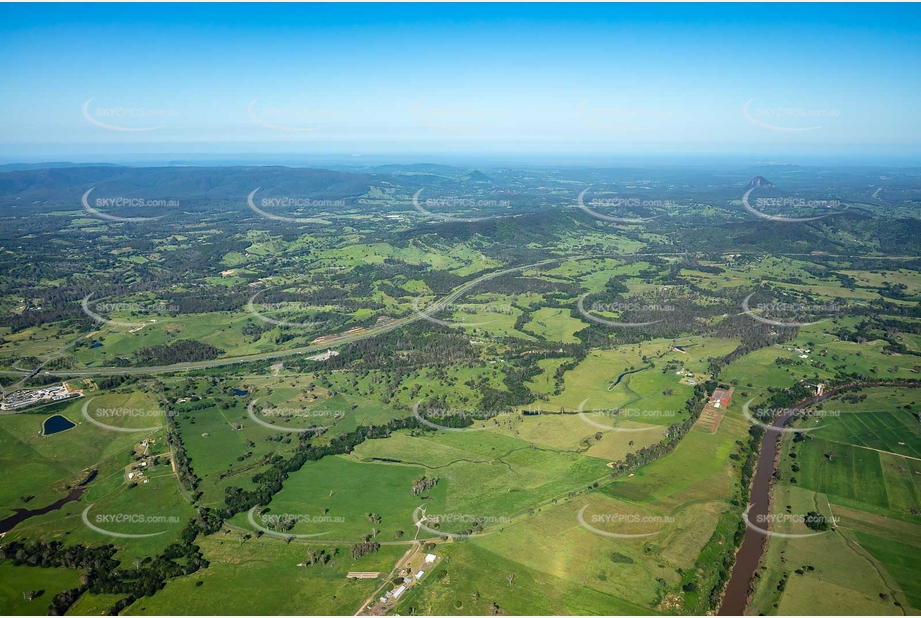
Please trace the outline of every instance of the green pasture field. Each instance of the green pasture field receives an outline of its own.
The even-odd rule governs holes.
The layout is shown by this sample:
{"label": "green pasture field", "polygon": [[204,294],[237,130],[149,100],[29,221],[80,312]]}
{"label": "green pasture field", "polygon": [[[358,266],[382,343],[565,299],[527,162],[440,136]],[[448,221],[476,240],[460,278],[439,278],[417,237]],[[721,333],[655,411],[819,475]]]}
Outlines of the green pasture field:
{"label": "green pasture field", "polygon": [[[600,428],[588,422],[576,414],[559,414],[545,413],[537,416],[510,415],[499,416],[496,424],[485,423],[491,430],[539,445],[555,449],[577,452],[609,461],[621,460],[630,452],[634,452],[643,447],[662,440],[664,429],[658,425],[634,421],[629,419],[617,423],[617,427],[643,431],[623,432]],[[588,418],[599,425],[614,426],[615,422],[612,418],[604,416],[593,416],[589,413]],[[600,431],[602,439],[595,439]]]}
{"label": "green pasture field", "polygon": [[767,348],[762,348],[749,353],[733,362],[722,371],[721,378],[744,389],[756,392],[767,392],[768,387],[783,388],[791,386],[797,381],[813,376],[814,372],[808,368],[788,365],[780,366],[775,364],[775,358],[794,358],[794,353],[787,350],[782,346],[774,346]]}
{"label": "green pasture field", "polygon": [[903,285],[908,286],[904,293],[917,295],[921,293],[921,275],[917,271],[902,268],[895,270],[858,271],[850,270],[844,270],[838,271],[855,279],[859,287],[864,288],[880,288],[887,283],[893,285]]}
{"label": "green pasture field", "polygon": [[619,426],[626,428],[640,428],[644,431],[636,432],[603,432],[602,440],[589,439],[589,449],[583,454],[610,462],[622,460],[627,454],[660,441],[664,435],[664,430],[661,426],[636,424],[626,420]]}
{"label": "green pasture field", "polygon": [[[550,410],[557,410],[561,408],[571,411],[577,410],[579,406],[584,400],[588,399],[583,409],[588,410],[596,408],[619,408],[637,401],[643,397],[627,387],[636,373],[625,376],[616,387],[612,386],[621,374],[635,370],[654,371],[653,369],[644,369],[643,355],[652,356],[665,352],[668,348],[667,344],[654,342],[642,347],[621,347],[609,350],[594,350],[574,369],[568,371],[564,374],[563,391],[560,395],[552,395],[547,403],[540,403],[540,407]],[[673,381],[675,388],[679,390],[678,380],[677,376]]]}
{"label": "green pasture field", "polygon": [[681,504],[711,496],[727,496],[731,494],[732,472],[737,464],[728,459],[731,453],[739,449],[735,441],[745,436],[750,426],[740,413],[741,403],[733,401],[716,434],[692,430],[682,440],[673,453],[636,470],[631,478],[620,477],[603,491],[616,498],[642,503],[667,504],[677,507]]}
{"label": "green pasture field", "polygon": [[[49,356],[56,356],[58,352],[77,336],[69,329],[64,329],[58,324],[46,324],[39,326],[27,328],[16,333],[9,332],[9,328],[0,329],[2,336],[2,343],[0,343],[0,363],[8,365],[18,358],[32,356],[44,361]],[[34,369],[34,367],[22,366],[23,369]]]}
{"label": "green pasture field", "polygon": [[[127,559],[155,554],[177,539],[180,531],[194,512],[182,496],[169,462],[169,451],[162,429],[151,429],[163,425],[163,416],[147,415],[148,411],[158,412],[161,408],[153,395],[143,390],[110,392],[78,399],[70,403],[64,415],[78,424],[72,429],[48,437],[35,434],[45,415],[27,414],[0,416],[0,438],[8,443],[3,453],[24,455],[6,466],[17,483],[4,485],[6,507],[38,508],[67,495],[67,486],[86,479],[90,467],[97,472],[78,502],[67,503],[61,509],[23,521],[7,534],[6,539],[42,539],[93,544],[113,543],[119,548],[118,559]],[[126,476],[142,440],[153,440],[147,451],[149,456],[159,456],[159,466],[152,459],[132,488]],[[89,523],[118,534],[157,534],[146,539],[117,538],[92,530],[84,524],[81,514],[90,505]],[[137,428],[141,431],[122,432],[96,425],[83,418],[82,409],[85,404],[90,417],[115,428]],[[27,504],[21,501],[19,495],[35,495]]]}
{"label": "green pasture field", "polygon": [[[79,587],[82,571],[63,568],[41,568],[26,566],[14,566],[9,562],[0,564],[0,613],[7,615],[49,615],[50,605],[55,595],[69,589]],[[23,593],[42,591],[41,595],[31,601],[25,599]]]}
{"label": "green pasture field", "polygon": [[[169,545],[179,539],[181,531],[195,514],[195,510],[182,496],[169,464],[164,464],[145,474],[149,482],[130,487],[124,477],[125,469],[115,470],[103,477],[93,481],[79,501],[69,503],[59,510],[24,521],[7,534],[5,540],[58,540],[69,544],[80,543],[91,545],[114,544],[119,550],[115,558],[129,565],[131,560],[159,554]],[[86,516],[90,523],[106,532],[94,530],[85,525],[82,515],[87,506],[91,508]],[[143,538],[119,538],[104,533],[137,535],[156,535]]]}
{"label": "green pasture field", "polygon": [[534,312],[530,321],[525,324],[524,328],[547,339],[564,343],[575,343],[579,341],[574,335],[574,333],[587,327],[588,323],[582,320],[571,318],[569,309],[545,308]]}
{"label": "green pasture field", "polygon": [[435,476],[437,471],[446,468],[452,464],[465,461],[487,464],[491,461],[488,456],[478,452],[472,452],[462,446],[451,446],[434,440],[421,438],[413,433],[404,431],[399,431],[392,434],[389,438],[365,441],[354,449],[350,456],[362,462],[372,462],[378,460],[389,460],[429,471]]}
{"label": "green pasture field", "polygon": [[[476,304],[462,301],[453,305],[446,310],[434,313],[432,317],[436,319],[454,323],[473,333],[491,337],[497,337],[512,336],[524,339],[534,339],[531,335],[519,331],[514,328],[517,317],[522,313],[519,309],[511,307],[508,301],[503,298],[502,305],[508,305],[507,311],[491,311],[488,304],[480,307]],[[420,307],[425,308],[429,301],[424,302],[420,301]]]}
{"label": "green pasture field", "polygon": [[782,283],[778,283],[778,287],[812,295],[818,295],[830,299],[836,299],[844,301],[851,301],[857,303],[862,303],[868,300],[876,300],[883,297],[874,290],[863,288],[857,288],[853,290],[843,287],[838,281],[834,282],[828,282],[822,285],[802,285]]}
{"label": "green pasture field", "polygon": [[556,389],[555,372],[562,363],[571,362],[571,358],[547,358],[536,361],[542,372],[526,382],[526,386],[536,395],[541,396],[550,394]]}
{"label": "green pasture field", "polygon": [[[598,492],[589,492],[557,506],[542,508],[541,512],[505,529],[502,533],[476,540],[477,544],[532,568],[617,597],[652,610],[662,611],[659,605],[670,588],[677,586],[681,578],[680,570],[691,569],[698,555],[710,538],[722,507],[717,501],[685,505],[675,510],[615,499]],[[636,538],[612,538],[596,532],[606,533],[650,535]],[[561,546],[570,547],[574,550],[561,556],[553,549]],[[617,521],[612,518],[634,518],[645,521]],[[586,525],[581,524],[578,517],[580,512]]]}
{"label": "green pasture field", "polygon": [[[444,246],[436,250],[441,254],[446,255],[466,265],[452,268],[453,273],[462,276],[467,276],[484,271],[499,269],[505,264],[483,254],[477,247],[472,246],[468,243],[458,243]],[[428,252],[432,249],[414,240],[411,245]]]}
{"label": "green pasture field", "polygon": [[[248,416],[246,405],[241,400],[225,411],[219,406],[177,414],[176,419],[187,455],[190,459],[193,471],[201,480],[198,489],[203,492],[202,503],[216,507],[224,505],[224,487],[231,485],[248,487],[252,475],[261,467],[259,463],[266,454],[273,453],[283,454],[292,451],[296,446],[298,439],[296,432],[281,432],[259,425]],[[280,442],[266,440],[281,433],[283,437]],[[237,423],[243,429],[234,429],[231,423]],[[248,452],[253,454],[239,461]],[[246,444],[248,439],[253,445]]]}
{"label": "green pasture field", "polygon": [[[793,538],[771,536],[765,554],[750,611],[773,615],[821,615],[825,614],[902,615],[902,610],[918,612],[917,578],[908,576],[905,567],[912,568],[921,547],[921,527],[829,503],[824,494],[783,482],[775,485],[772,512],[802,515],[814,510],[836,517],[837,528],[817,536]],[[771,525],[774,531],[790,534],[809,534],[813,532],[801,523],[780,520]]]}
{"label": "green pasture field", "polygon": [[256,272],[244,269],[233,269],[234,273],[233,275],[225,275],[214,277],[209,277],[203,278],[207,283],[213,285],[220,285],[229,288],[236,288],[247,284],[249,280],[237,275],[242,274],[255,275]]}
{"label": "green pasture field", "polygon": [[798,485],[826,494],[835,499],[861,502],[869,507],[885,508],[889,506],[883,475],[878,453],[845,444],[824,441],[814,437],[809,444],[800,449],[792,448],[800,472],[791,472],[791,479],[796,479]]}
{"label": "green pasture field", "polygon": [[532,291],[525,291],[515,294],[488,292],[481,292],[474,288],[460,299],[457,304],[473,303],[499,305],[500,306],[514,304],[526,307],[530,309],[539,309],[544,306],[545,300],[543,295]]}
{"label": "green pasture field", "polygon": [[[653,612],[613,596],[573,582],[566,578],[557,577],[485,549],[477,543],[464,542],[438,548],[451,560],[447,563],[443,561],[419,584],[408,589],[395,611],[405,616],[411,607],[416,615],[489,615],[494,603],[505,615],[649,615]],[[510,574],[515,576],[510,584],[507,578]],[[557,558],[561,552],[554,552]]]}
{"label": "green pasture field", "polygon": [[456,268],[451,271],[455,274],[465,277],[487,271],[499,269],[504,265],[503,263],[485,256],[481,254],[477,256],[469,256],[475,260],[468,265],[460,268]]}
{"label": "green pasture field", "polygon": [[[136,433],[141,434],[141,429],[149,429],[153,431],[164,426],[164,410],[154,394],[147,391],[131,387],[129,391],[105,392],[97,395],[97,391],[86,391],[86,397],[77,401],[86,405],[86,413],[92,419],[100,423],[114,427],[140,430]],[[86,422],[81,405],[81,412],[80,421]]]}
{"label": "green pasture field", "polygon": [[921,542],[907,543],[904,538],[883,538],[856,531],[855,536],[860,545],[878,562],[884,565],[887,572],[895,581],[910,605],[917,612],[921,612],[921,582],[918,577],[921,567]]}
{"label": "green pasture field", "polygon": [[382,582],[377,579],[356,580],[345,577],[348,571],[379,571],[385,578],[408,546],[383,546],[376,552],[355,560],[350,557],[348,546],[322,546],[329,552],[336,551],[335,558],[326,566],[297,567],[304,559],[309,545],[296,541],[289,544],[268,536],[244,540],[240,532],[219,532],[208,537],[199,538],[198,543],[211,566],[191,575],[170,580],[163,589],[151,597],[140,598],[124,611],[123,615],[214,615],[216,608],[227,607],[231,613],[242,615],[352,615]]}
{"label": "green pasture field", "polygon": [[882,411],[879,406],[876,411],[859,412],[851,411],[849,406],[839,398],[832,401],[826,401],[824,409],[842,413],[840,416],[832,416],[820,419],[821,431],[812,432],[814,436],[831,441],[835,441],[921,459],[921,435],[919,431],[921,424],[913,414],[904,410]]}
{"label": "green pasture field", "polygon": [[379,264],[388,258],[400,259],[412,264],[418,265],[425,264],[439,270],[460,269],[471,265],[475,259],[479,262],[479,251],[459,252],[463,259],[447,254],[440,250],[423,246],[421,243],[413,243],[410,247],[400,248],[384,243],[370,243],[366,244],[351,244],[340,248],[318,251],[316,258],[334,262],[338,265],[355,266],[369,264]]}
{"label": "green pasture field", "polygon": [[582,260],[565,261],[553,267],[546,268],[542,271],[548,276],[569,279],[578,279],[584,287],[593,287],[587,282],[597,280],[600,287],[612,277],[619,274],[634,274],[643,268],[637,264],[625,265],[623,261],[615,258],[595,258]]}
{"label": "green pasture field", "polygon": [[[783,477],[792,483],[794,478],[798,486],[828,495],[833,502],[897,518],[910,519],[909,509],[917,508],[921,489],[921,461],[879,452],[853,445],[813,437],[803,442],[790,445],[782,464]],[[818,434],[824,431],[825,427],[813,433]],[[795,455],[795,460],[789,456],[790,451]]]}
{"label": "green pasture field", "polygon": [[[564,375],[564,390],[561,395],[553,395],[543,407],[550,410],[562,408],[575,411],[586,398],[584,410],[629,407],[644,410],[679,411],[683,409],[685,401],[693,394],[693,389],[682,376],[675,375],[675,371],[663,371],[667,363],[673,362],[694,373],[699,383],[706,379],[707,358],[723,356],[737,347],[737,341],[695,337],[677,340],[674,345],[685,346],[686,354],[673,350],[671,341],[655,340],[634,346],[622,346],[609,350],[593,350],[583,362]],[[644,355],[657,366],[624,377],[616,387],[611,386],[622,372],[643,368]],[[680,419],[669,420],[667,416],[644,417],[643,422],[669,424]],[[666,389],[672,389],[672,395],[663,394]]]}
{"label": "green pasture field", "polygon": [[[821,331],[822,324],[801,328],[797,337],[786,343],[756,350],[735,361],[724,369],[720,378],[756,392],[765,392],[768,387],[787,388],[802,380],[815,382],[827,380],[835,376],[839,367],[844,371],[882,379],[917,378],[911,368],[916,364],[912,357],[884,354],[882,349],[886,342],[878,341],[859,343],[842,341]],[[800,359],[796,347],[810,350],[807,359]],[[793,361],[793,365],[776,365],[776,357]]]}
{"label": "green pasture field", "polygon": [[593,231],[586,231],[582,230],[565,234],[557,245],[559,251],[566,251],[570,253],[580,254],[587,247],[598,250],[607,255],[623,255],[641,252],[646,242],[626,237],[618,233],[616,224],[612,224],[600,221],[591,222],[594,227]]}
{"label": "green pasture field", "polygon": [[684,592],[676,586],[661,602],[661,611],[698,614],[705,611],[708,591],[717,583],[717,576],[724,557],[721,547],[730,542],[739,522],[739,515],[728,511],[735,504],[744,503],[738,487],[740,463],[729,456],[740,452],[739,443],[747,438],[750,425],[741,415],[741,402],[733,400],[715,434],[703,431],[690,431],[672,453],[636,470],[632,476],[618,478],[603,489],[604,493],[617,499],[646,506],[659,512],[670,513],[680,522],[680,513],[685,509],[704,509],[690,520],[688,537],[663,553],[674,563],[693,561],[695,568],[690,571],[683,566],[682,581],[694,581],[699,591]]}
{"label": "green pasture field", "polygon": [[[820,428],[810,432],[803,442],[785,442],[781,468],[782,478],[791,484],[795,478],[797,486],[827,495],[832,502],[895,518],[911,520],[910,509],[917,509],[921,501],[921,459],[873,450],[872,444],[887,446],[886,439],[897,440],[900,436],[909,441],[902,449],[914,444],[917,438],[905,423],[912,420],[907,411],[892,412],[850,412],[822,419]],[[838,401],[826,402],[825,410],[830,410]],[[873,405],[869,399],[862,404]],[[883,397],[878,391],[874,398]]]}
{"label": "green pasture field", "polygon": [[[6,473],[6,480],[0,487],[0,513],[9,512],[13,508],[40,508],[67,495],[66,485],[82,481],[90,467],[96,467],[101,474],[113,467],[123,467],[129,463],[135,445],[145,438],[163,434],[155,430],[128,433],[113,431],[93,425],[82,417],[82,407],[93,397],[77,398],[47,414],[25,414],[0,415],[0,460]],[[149,408],[153,402],[149,394],[133,393],[129,395],[106,394],[98,398],[90,404],[95,411],[97,402],[121,403],[129,402],[132,407]],[[77,425],[71,429],[47,436],[41,434],[43,421],[53,414],[60,414]],[[162,418],[123,417],[106,417],[106,422],[118,426],[140,423],[154,427],[162,423]],[[21,500],[22,496],[34,496],[27,504]]]}
{"label": "green pasture field", "polygon": [[[248,343],[241,330],[248,323],[261,324],[257,318],[242,310],[234,313],[221,312],[197,314],[185,314],[174,317],[166,315],[156,317],[156,323],[150,322],[148,317],[114,316],[110,319],[133,323],[148,322],[145,326],[135,332],[130,332],[138,327],[109,324],[102,325],[92,340],[101,342],[102,346],[94,348],[84,347],[78,348],[75,353],[78,366],[111,365],[116,357],[129,357],[139,350],[147,347],[168,344],[179,339],[192,339],[224,350],[223,356],[247,355],[280,349],[271,339],[264,337],[254,343]],[[317,332],[311,338],[323,333]]]}
{"label": "green pasture field", "polygon": [[817,324],[801,328],[796,338],[786,344],[787,347],[811,348],[810,362],[817,360],[815,354],[819,355],[819,359],[830,367],[840,367],[849,374],[855,372],[865,375],[887,379],[906,378],[916,379],[917,375],[912,370],[917,364],[917,357],[899,354],[884,353],[885,341],[879,340],[858,343],[839,340],[836,336],[828,334],[827,330],[835,328],[834,320],[827,320]]}
{"label": "green pasture field", "polygon": [[[332,436],[351,431],[360,426],[381,425],[394,418],[408,416],[409,412],[397,412],[370,398],[338,392],[333,396],[328,389],[317,385],[311,374],[286,376],[246,376],[239,381],[240,387],[252,393],[249,400],[259,399],[258,408],[272,402],[275,407],[294,411],[289,415],[256,414],[258,418],[285,428],[308,428],[312,426],[324,426]],[[343,381],[342,386],[336,385],[344,391],[348,388]]]}
{"label": "green pasture field", "polygon": [[438,476],[440,485],[446,482],[445,507],[447,513],[461,514],[479,517],[506,518],[571,491],[603,479],[611,473],[604,461],[575,453],[546,448],[492,431],[476,431],[454,432],[439,431],[433,435],[397,437],[401,432],[388,439],[367,441],[355,449],[353,455],[367,461],[373,458],[396,460],[425,468],[427,476]]}
{"label": "green pasture field", "polygon": [[855,392],[859,397],[859,401],[843,401],[844,394],[839,394],[827,400],[821,404],[824,408],[833,409],[840,412],[841,417],[847,413],[856,413],[888,411],[898,415],[905,415],[905,418],[911,417],[915,408],[921,404],[921,388],[897,387],[880,386],[863,388]]}
{"label": "green pasture field", "polygon": [[[446,397],[448,405],[456,408],[470,410],[475,409],[481,397],[480,389],[476,385],[472,386],[467,382],[477,383],[484,378],[489,386],[498,390],[506,390],[500,371],[500,362],[473,367],[459,366],[445,368],[440,374],[433,369],[421,368],[404,375],[400,388],[387,405],[395,407],[402,405],[405,412],[393,414],[399,417],[409,416],[415,403],[423,399]],[[380,398],[386,389],[388,371],[373,370],[362,376],[349,372],[327,374],[327,378],[336,392],[345,393],[357,401],[363,398],[370,399],[375,397]],[[417,386],[418,390],[415,396],[410,396]]]}
{"label": "green pasture field", "polygon": [[[380,532],[374,539],[380,542],[413,539],[416,532],[413,513],[420,506],[432,513],[444,510],[444,497],[449,490],[450,481],[420,466],[365,463],[341,456],[333,456],[314,462],[307,462],[303,468],[289,476],[282,491],[275,495],[270,504],[263,506],[264,519],[254,514],[256,523],[265,527],[273,516],[289,515],[300,520],[289,532],[295,534],[318,534],[317,541],[330,542],[360,542],[363,536],[376,529]],[[430,491],[424,493],[429,499],[413,496],[411,489],[413,481],[423,475],[440,477],[437,485]],[[246,514],[238,514],[231,522],[243,528],[253,529]],[[372,522],[367,514],[375,514],[381,516],[381,522]],[[422,539],[433,535],[422,531]],[[397,531],[402,531],[403,535],[397,537]]]}
{"label": "green pasture field", "polygon": [[426,296],[427,295],[432,295],[432,290],[422,279],[408,279],[403,282],[402,288],[416,295]]}
{"label": "green pasture field", "polygon": [[237,252],[227,252],[221,259],[221,264],[231,268],[240,266],[248,262],[247,255]]}
{"label": "green pasture field", "polygon": [[585,292],[596,293],[604,290],[606,285],[611,278],[619,275],[634,276],[651,265],[647,262],[636,262],[628,265],[616,260],[587,260],[577,263],[586,267],[592,266],[590,270],[586,269],[579,273],[573,273],[578,279],[579,284]]}
{"label": "green pasture field", "polygon": [[921,352],[921,335],[917,335],[909,333],[899,333],[894,337],[897,341],[913,352]]}
{"label": "green pasture field", "polygon": [[[693,568],[736,492],[734,481],[738,466],[728,458],[750,426],[741,418],[740,404],[733,403],[717,434],[691,431],[673,453],[593,491],[578,490],[571,500],[564,495],[557,504],[543,503],[533,515],[522,514],[506,525],[496,526],[497,532],[444,548],[451,561],[437,570],[447,570],[448,576],[437,576],[410,590],[396,610],[405,614],[411,606],[418,612],[459,615],[483,613],[493,602],[506,612],[520,614],[577,613],[594,614],[658,612],[669,613],[694,612],[672,593],[686,577],[681,573]],[[636,539],[615,539],[593,533],[579,524],[577,514],[585,506],[584,521],[605,532],[644,533],[663,525],[660,534]],[[616,524],[602,517],[618,514],[659,517],[658,521]],[[696,576],[705,585],[716,571],[716,565],[705,565]],[[592,604],[592,599],[605,599],[603,608]],[[573,551],[559,552],[558,547],[569,547]],[[593,522],[593,516],[602,516],[601,522]],[[510,585],[508,575],[515,575]]]}
{"label": "green pasture field", "polygon": [[116,594],[96,594],[85,591],[68,610],[65,615],[68,616],[98,616],[102,615],[117,602],[124,598],[126,595]]}
{"label": "green pasture field", "polygon": [[[912,389],[874,388],[857,391],[857,395],[868,395],[864,401],[845,403],[840,395],[822,404],[822,409],[841,414],[820,419],[821,428],[809,433],[807,439],[796,442],[785,435],[781,450],[781,482],[775,484],[772,511],[803,514],[813,509],[836,518],[836,530],[815,537],[786,539],[772,536],[763,563],[767,568],[757,586],[752,609],[769,614],[915,614],[921,611],[921,591],[917,577],[921,552],[921,526],[909,510],[918,508],[921,495],[921,462],[908,456],[870,450],[869,444],[892,448],[902,437],[904,451],[915,445],[914,417],[902,407],[911,404],[917,395]],[[808,532],[802,524],[779,522],[776,531],[801,533]],[[803,565],[813,566],[815,571],[794,572]],[[788,580],[784,586],[777,587],[783,578]]]}

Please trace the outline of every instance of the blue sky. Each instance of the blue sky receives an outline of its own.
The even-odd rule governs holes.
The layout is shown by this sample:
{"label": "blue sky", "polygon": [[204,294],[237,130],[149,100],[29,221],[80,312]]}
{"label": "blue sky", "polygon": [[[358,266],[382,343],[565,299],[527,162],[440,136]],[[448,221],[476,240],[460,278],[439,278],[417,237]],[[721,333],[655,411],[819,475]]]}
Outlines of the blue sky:
{"label": "blue sky", "polygon": [[803,155],[911,155],[921,151],[921,120],[916,112],[921,91],[921,9],[916,5],[795,4],[609,5],[503,4],[157,5],[4,5],[0,5],[0,56],[5,96],[0,99],[0,158],[26,161],[56,155],[84,155],[97,158],[127,153],[547,153],[581,153]]}

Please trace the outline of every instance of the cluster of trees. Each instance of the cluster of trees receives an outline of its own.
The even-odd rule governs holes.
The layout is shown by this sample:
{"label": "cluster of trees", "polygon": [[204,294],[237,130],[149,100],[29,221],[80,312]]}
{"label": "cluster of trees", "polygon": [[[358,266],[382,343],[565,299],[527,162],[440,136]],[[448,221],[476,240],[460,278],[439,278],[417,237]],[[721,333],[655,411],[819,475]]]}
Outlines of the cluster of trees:
{"label": "cluster of trees", "polygon": [[816,511],[809,511],[805,517],[804,522],[807,527],[818,532],[823,532],[829,530],[832,526],[833,522],[822,514]]}
{"label": "cluster of trees", "polygon": [[862,342],[877,340],[885,340],[887,344],[883,350],[888,353],[919,356],[921,352],[907,347],[902,342],[898,340],[898,336],[903,333],[915,335],[921,334],[921,324],[889,316],[874,315],[865,317],[850,327],[842,325],[831,332],[843,341]]}
{"label": "cluster of trees", "polygon": [[112,375],[110,376],[102,376],[95,379],[94,381],[97,387],[101,390],[108,390],[131,384],[135,382],[138,378],[125,375]]}
{"label": "cluster of trees", "polygon": [[[328,553],[326,549],[318,549],[308,548],[306,552],[305,565],[312,566],[317,564],[326,565],[332,558],[332,554]],[[338,551],[337,549],[332,551]]]}
{"label": "cluster of trees", "polygon": [[[450,428],[465,428],[474,424],[474,419],[462,412],[454,413],[448,413],[450,408],[444,399],[440,399],[433,401],[429,400],[420,405],[418,410],[420,415],[431,422],[440,426]],[[499,414],[499,411],[495,411],[478,417],[477,420],[485,420],[493,417]],[[437,416],[432,416],[431,411],[437,411]]]}
{"label": "cluster of trees", "polygon": [[[399,329],[357,341],[339,350],[341,355],[330,358],[325,363],[330,370],[347,369],[358,372],[359,376],[371,370],[406,371],[415,370],[420,367],[454,367],[479,363],[479,353],[469,342],[470,337],[460,330],[427,322],[419,321]],[[303,371],[311,371],[317,366],[310,361],[302,361]],[[402,372],[395,374],[394,378],[402,376]]]}
{"label": "cluster of trees", "polygon": [[[741,468],[741,476],[740,483],[743,493],[747,491],[754,476],[761,441],[766,431],[761,425],[751,425],[748,430],[748,439],[741,453],[730,455],[734,459],[739,459],[743,460]],[[740,528],[740,533],[744,535],[744,526]],[[741,543],[741,537],[737,541]]]}
{"label": "cluster of trees", "polygon": [[764,407],[772,409],[787,409],[804,400],[814,396],[813,391],[808,388],[804,383],[799,382],[789,387],[778,389],[772,387],[768,387],[768,391],[771,395],[767,403]]}
{"label": "cluster of trees", "polygon": [[285,515],[274,518],[269,522],[269,527],[278,532],[288,532],[294,527],[297,522],[295,518]]}
{"label": "cluster of trees", "polygon": [[58,567],[86,570],[96,569],[109,570],[116,568],[119,563],[112,559],[117,550],[113,545],[91,547],[80,545],[65,546],[62,542],[58,541],[25,543],[18,541],[11,541],[0,546],[0,560],[11,560],[15,566]]}
{"label": "cluster of trees", "polygon": [[[79,303],[74,303],[74,298],[83,298],[86,293],[81,293],[69,286],[54,287],[40,290],[35,288],[35,282],[45,280],[40,277],[33,278],[24,274],[22,283],[30,286],[22,290],[29,306],[22,312],[5,312],[0,318],[0,327],[8,327],[11,335],[40,325],[60,322],[65,330],[71,329],[78,330],[91,324],[91,319],[82,313]],[[5,285],[0,288],[4,297],[16,297],[15,286]],[[15,277],[14,271],[6,271],[9,276]]]}
{"label": "cluster of trees", "polygon": [[156,293],[159,298],[165,301],[164,306],[169,308],[169,312],[172,316],[187,314],[201,314],[205,313],[237,311],[248,302],[247,290],[236,289],[225,286],[207,286],[203,289],[179,292],[173,291],[172,286],[159,284]]}
{"label": "cluster of trees", "polygon": [[[675,281],[661,279],[658,283],[665,285],[678,285],[691,288],[691,295],[680,293],[674,289],[667,289],[630,296],[614,292],[609,289],[587,296],[583,302],[584,309],[593,315],[592,307],[595,303],[626,306],[627,310],[621,311],[616,318],[601,318],[645,325],[628,328],[617,328],[592,321],[589,326],[575,333],[587,348],[609,348],[615,345],[636,344],[657,338],[675,338],[688,334],[703,335],[750,340],[754,345],[756,340],[777,341],[779,336],[771,336],[771,328],[739,313],[741,299],[728,295],[719,297],[712,290],[698,289],[690,282],[679,279]],[[585,321],[585,319],[570,302],[570,314],[572,318]],[[719,317],[715,325],[710,324]]]}
{"label": "cluster of trees", "polygon": [[363,542],[352,545],[350,549],[350,555],[354,561],[366,555],[376,552],[380,547],[380,543],[372,541],[365,541]]}
{"label": "cluster of trees", "polygon": [[430,478],[423,475],[413,481],[411,490],[414,496],[418,496],[425,492],[426,492],[433,488],[438,482],[438,477],[434,477]]}
{"label": "cluster of trees", "polygon": [[185,449],[182,441],[180,428],[173,414],[169,413],[166,416],[166,439],[171,448],[174,463],[181,483],[192,492],[193,498],[197,499],[202,493],[197,490],[201,480],[193,471],[191,459],[188,455]]}
{"label": "cluster of trees", "polygon": [[194,340],[182,339],[169,344],[152,346],[140,349],[135,354],[136,364],[140,366],[161,365],[210,360],[217,357],[225,351],[210,345]]}
{"label": "cluster of trees", "polygon": [[86,571],[80,587],[67,590],[55,596],[49,609],[53,615],[64,615],[71,605],[84,593],[126,595],[109,612],[116,613],[140,597],[152,595],[163,587],[168,579],[193,573],[202,568],[207,568],[208,562],[201,553],[194,541],[200,533],[210,533],[216,531],[215,524],[219,527],[220,523],[209,515],[200,513],[199,517],[191,520],[183,530],[178,541],[170,545],[158,556],[135,561],[134,568],[121,568],[120,562],[113,558],[118,549],[112,544],[100,546],[72,545],[66,546],[60,541],[37,541],[28,544],[15,541],[0,546],[0,560],[10,560],[15,566],[52,567],[62,567]]}
{"label": "cluster of trees", "polygon": [[897,283],[884,282],[880,290],[880,294],[884,296],[898,300],[914,300],[914,297],[911,293],[907,292],[908,286],[903,283]]}

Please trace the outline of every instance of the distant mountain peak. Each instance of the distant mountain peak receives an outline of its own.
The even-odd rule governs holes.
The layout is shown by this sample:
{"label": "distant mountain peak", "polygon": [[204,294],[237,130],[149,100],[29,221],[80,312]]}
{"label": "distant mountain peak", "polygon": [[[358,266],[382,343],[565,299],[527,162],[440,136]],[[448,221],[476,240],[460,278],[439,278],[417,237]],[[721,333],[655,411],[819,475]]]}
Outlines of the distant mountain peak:
{"label": "distant mountain peak", "polygon": [[760,188],[773,188],[773,183],[762,176],[757,176],[750,181],[749,186],[753,188],[759,187]]}
{"label": "distant mountain peak", "polygon": [[489,182],[491,179],[486,175],[478,170],[474,170],[468,174],[468,178],[475,181],[480,182]]}

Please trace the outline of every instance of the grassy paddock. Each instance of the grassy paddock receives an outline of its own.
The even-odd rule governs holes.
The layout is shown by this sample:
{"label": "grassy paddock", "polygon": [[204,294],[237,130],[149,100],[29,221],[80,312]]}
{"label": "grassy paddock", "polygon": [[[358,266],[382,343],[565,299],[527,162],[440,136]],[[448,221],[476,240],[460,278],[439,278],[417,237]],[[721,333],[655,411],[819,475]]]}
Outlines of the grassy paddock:
{"label": "grassy paddock", "polygon": [[209,567],[194,574],[169,581],[164,589],[152,597],[139,599],[124,611],[124,615],[213,615],[216,608],[227,608],[230,613],[240,615],[352,615],[379,584],[379,580],[350,580],[345,576],[348,571],[380,571],[386,575],[407,549],[403,546],[383,546],[379,551],[352,561],[347,546],[323,548],[336,554],[327,566],[296,567],[305,559],[307,545],[297,542],[288,545],[276,539],[267,538],[243,540],[240,533],[220,533],[198,540],[203,552],[211,563]]}
{"label": "grassy paddock", "polygon": [[[64,568],[41,568],[25,566],[14,566],[9,563],[1,563],[0,568],[0,613],[7,615],[48,615],[51,602],[55,595],[69,589],[79,587],[81,571]],[[30,602],[23,597],[24,592],[42,592]]]}

